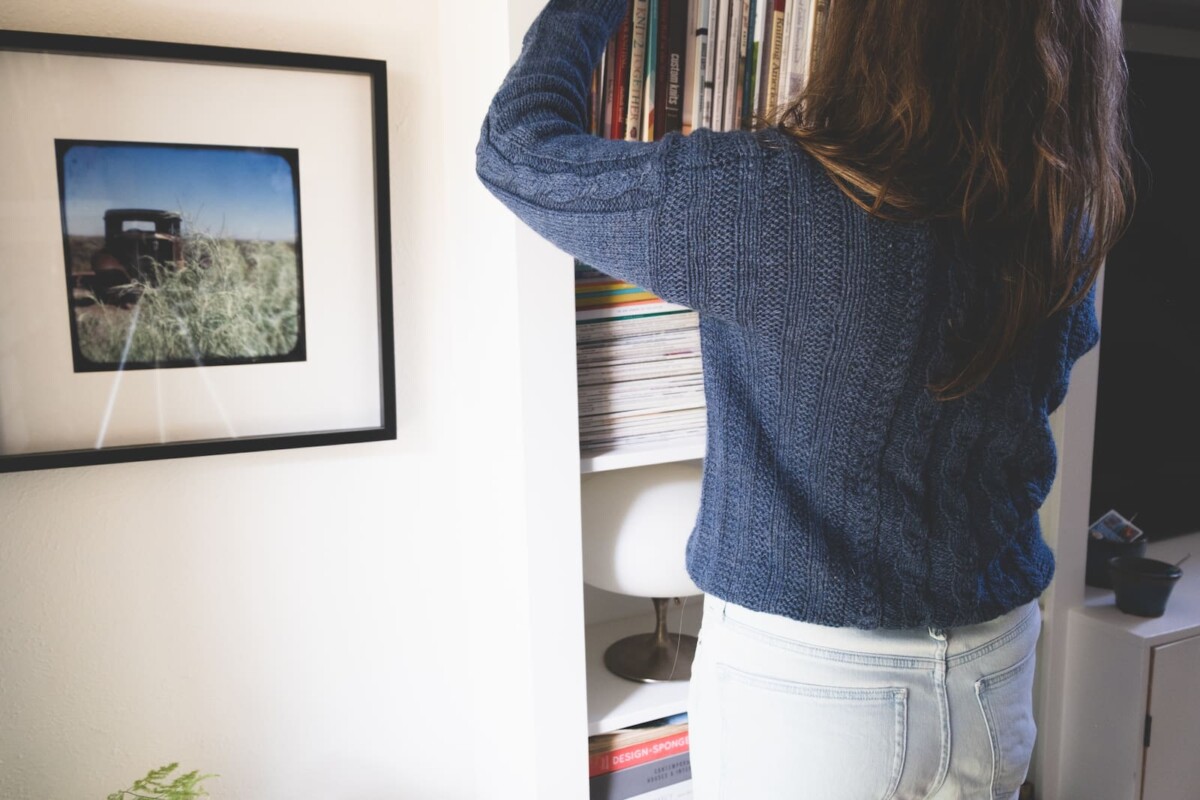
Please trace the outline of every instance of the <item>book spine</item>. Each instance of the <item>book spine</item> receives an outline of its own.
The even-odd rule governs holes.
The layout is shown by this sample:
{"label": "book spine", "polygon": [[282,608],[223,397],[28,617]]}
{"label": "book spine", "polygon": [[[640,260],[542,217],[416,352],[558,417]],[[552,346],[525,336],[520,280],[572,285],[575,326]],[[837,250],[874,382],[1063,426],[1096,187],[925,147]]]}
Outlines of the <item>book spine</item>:
{"label": "book spine", "polygon": [[796,3],[796,13],[792,18],[791,47],[784,67],[788,78],[782,83],[780,103],[789,103],[798,95],[806,81],[808,64],[811,57],[811,36],[817,0],[803,0]]}
{"label": "book spine", "polygon": [[684,57],[685,71],[681,79],[683,96],[681,129],[686,135],[695,127],[696,99],[695,65],[699,55],[697,51],[700,0],[687,0],[687,17],[684,27],[686,38]]}
{"label": "book spine", "polygon": [[778,99],[785,34],[785,4],[788,0],[775,0],[770,29],[770,38],[766,85],[764,89],[762,105],[765,118],[773,120],[778,107]]}
{"label": "book spine", "polygon": [[716,35],[719,0],[702,0],[702,6],[707,10],[705,26],[702,41],[701,62],[700,66],[701,76],[699,84],[701,117],[698,124],[704,127],[713,128],[713,89]]}
{"label": "book spine", "polygon": [[656,36],[655,77],[653,84],[654,99],[653,112],[653,139],[657,141],[664,135],[665,116],[666,84],[668,73],[668,31],[669,21],[668,17],[670,4],[669,0],[655,0],[657,20],[655,27]]}
{"label": "book spine", "polygon": [[781,60],[779,84],[776,102],[782,104],[786,102],[786,95],[790,77],[790,68],[794,46],[796,25],[795,20],[798,15],[805,15],[809,0],[787,0],[785,12],[784,27],[784,39]]}
{"label": "book spine", "polygon": [[584,309],[576,311],[576,322],[583,322],[628,317],[644,317],[682,313],[690,310],[683,306],[661,300],[657,301],[649,301],[595,309]]}
{"label": "book spine", "polygon": [[630,0],[630,6],[617,34],[617,53],[614,65],[614,90],[612,102],[612,123],[609,134],[609,139],[625,139],[625,117],[627,102],[630,65],[630,51],[632,36],[632,0]]}
{"label": "book spine", "polygon": [[760,117],[762,88],[765,82],[766,73],[765,68],[768,45],[767,34],[767,24],[773,13],[774,0],[757,0],[755,19],[754,48],[754,70],[748,115],[755,118]]}
{"label": "book spine", "polygon": [[727,72],[729,27],[731,19],[731,0],[719,0],[719,8],[714,52],[715,56],[713,78],[712,128],[716,131],[724,131],[724,98]]}
{"label": "book spine", "polygon": [[692,779],[689,753],[683,753],[678,755],[656,760],[627,769],[599,775],[589,780],[589,800],[628,800],[646,792]]}
{"label": "book spine", "polygon": [[657,92],[660,56],[659,42],[660,12],[664,0],[650,0],[648,9],[647,24],[646,62],[643,92],[642,140],[649,142],[660,138],[656,125],[658,118],[657,102],[658,96]]}
{"label": "book spine", "polygon": [[753,96],[754,78],[757,66],[756,51],[756,41],[758,5],[756,0],[749,0],[747,10],[743,64],[743,76],[741,88],[741,102],[739,111],[740,127],[744,128],[750,126],[753,110]]}
{"label": "book spine", "polygon": [[600,135],[603,119],[604,89],[604,64],[606,57],[606,53],[601,55],[601,60],[593,72],[590,94],[588,130],[593,135]]}
{"label": "book spine", "polygon": [[829,0],[813,0],[814,8],[808,34],[808,52],[806,61],[805,82],[811,74],[813,66],[819,57],[822,40],[822,34],[828,12]]}
{"label": "book spine", "polygon": [[670,735],[616,749],[612,751],[593,754],[589,758],[589,777],[632,767],[669,756],[677,755],[689,751],[689,732],[685,730]]}
{"label": "book spine", "polygon": [[603,94],[602,106],[603,110],[603,116],[600,127],[599,135],[608,138],[611,132],[612,124],[614,85],[614,64],[619,46],[616,33],[610,40],[603,59],[604,67],[604,78],[602,86]]}
{"label": "book spine", "polygon": [[738,126],[738,96],[740,89],[740,69],[744,60],[742,31],[747,0],[735,0],[732,4],[728,47],[729,51],[727,64],[726,85],[724,95],[723,130],[735,130]]}
{"label": "book spine", "polygon": [[642,115],[645,79],[649,5],[650,0],[634,0],[632,23],[632,33],[630,53],[630,78],[628,84],[628,94],[626,110],[625,140],[638,141],[642,140]]}
{"label": "book spine", "polygon": [[661,128],[663,133],[683,131],[684,125],[684,109],[686,89],[685,82],[687,65],[686,56],[688,40],[688,0],[662,0],[669,9],[668,18],[668,33],[666,37],[665,73],[663,105],[663,122]]}

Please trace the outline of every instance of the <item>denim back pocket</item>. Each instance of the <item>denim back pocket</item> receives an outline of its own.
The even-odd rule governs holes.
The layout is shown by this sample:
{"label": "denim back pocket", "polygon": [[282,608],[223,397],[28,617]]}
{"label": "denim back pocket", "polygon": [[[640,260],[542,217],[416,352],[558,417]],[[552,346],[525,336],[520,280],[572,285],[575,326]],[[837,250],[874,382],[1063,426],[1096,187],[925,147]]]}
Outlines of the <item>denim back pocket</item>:
{"label": "denim back pocket", "polygon": [[1035,651],[1031,651],[1019,663],[981,679],[975,683],[976,693],[986,722],[991,745],[993,761],[991,797],[995,800],[1007,800],[1015,796],[1025,780],[1032,755],[1037,731],[1032,708],[1032,697],[1035,666]]}
{"label": "denim back pocket", "polygon": [[896,792],[904,761],[907,719],[907,689],[898,687],[858,688],[812,685],[758,676],[723,665],[717,667],[721,710],[721,800],[800,800],[810,798],[825,800],[889,800]]}

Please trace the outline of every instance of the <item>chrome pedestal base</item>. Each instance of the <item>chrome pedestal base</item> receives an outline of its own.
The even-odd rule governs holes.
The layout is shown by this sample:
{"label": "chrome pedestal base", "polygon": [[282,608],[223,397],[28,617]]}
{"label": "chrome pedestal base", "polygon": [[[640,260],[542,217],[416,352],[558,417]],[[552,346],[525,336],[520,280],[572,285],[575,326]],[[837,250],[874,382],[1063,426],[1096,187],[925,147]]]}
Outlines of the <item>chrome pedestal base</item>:
{"label": "chrome pedestal base", "polygon": [[632,636],[618,641],[609,647],[604,653],[604,664],[609,671],[621,677],[638,682],[658,682],[689,679],[697,642],[696,637],[684,634],[671,634],[667,632],[667,598],[653,598],[657,618],[655,632]]}

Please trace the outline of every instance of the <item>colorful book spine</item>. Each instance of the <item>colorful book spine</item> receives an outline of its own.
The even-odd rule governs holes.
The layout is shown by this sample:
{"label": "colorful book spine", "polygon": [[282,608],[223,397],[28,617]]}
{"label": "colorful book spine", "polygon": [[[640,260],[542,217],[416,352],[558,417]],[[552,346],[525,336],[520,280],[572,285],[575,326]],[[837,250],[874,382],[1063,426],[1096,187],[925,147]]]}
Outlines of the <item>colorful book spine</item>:
{"label": "colorful book spine", "polygon": [[630,53],[630,66],[626,107],[625,140],[642,141],[642,114],[646,65],[646,55],[650,0],[634,0],[632,15],[632,33]]}
{"label": "colorful book spine", "polygon": [[689,751],[689,735],[687,729],[680,731],[673,731],[668,735],[647,741],[618,748],[611,751],[597,753],[589,755],[589,777],[637,766],[671,756],[675,756]]}
{"label": "colorful book spine", "polygon": [[656,301],[660,299],[651,292],[635,287],[631,287],[589,295],[585,293],[576,295],[575,305],[577,310],[582,310],[607,307],[616,307]]}
{"label": "colorful book spine", "polygon": [[665,4],[660,0],[649,0],[646,45],[646,60],[643,94],[642,140],[649,142],[661,137],[654,128],[658,117],[656,111],[659,56],[660,7]]}
{"label": "colorful book spine", "polygon": [[665,40],[666,46],[664,62],[665,79],[662,105],[663,109],[663,121],[661,127],[663,133],[682,131],[685,126],[684,113],[687,67],[686,57],[689,38],[689,0],[663,0],[665,6],[669,9],[667,14],[668,30]]}
{"label": "colorful book spine", "polygon": [[629,7],[616,36],[617,47],[613,65],[613,83],[610,104],[612,108],[608,139],[625,139],[625,126],[626,102],[630,69],[630,52],[632,37],[632,4],[633,0],[629,0]]}
{"label": "colorful book spine", "polygon": [[668,76],[669,20],[670,0],[657,0],[657,10],[658,20],[656,29],[657,33],[655,81],[654,90],[655,95],[653,128],[654,132],[654,140],[661,139],[665,131],[665,118],[666,84]]}
{"label": "colorful book spine", "polygon": [[590,129],[598,135],[637,141],[656,141],[671,131],[689,133],[700,126],[719,131],[752,127],[758,120],[774,119],[804,86],[815,57],[828,0],[628,0],[628,13],[607,48],[594,75],[591,101],[587,107]]}
{"label": "colorful book spine", "polygon": [[769,38],[766,73],[766,83],[760,105],[762,115],[767,119],[773,120],[777,111],[782,57],[783,53],[785,33],[784,23],[787,0],[774,0],[772,14],[769,26]]}
{"label": "colorful book spine", "polygon": [[575,272],[575,301],[577,322],[618,318],[671,314],[688,311],[685,307],[665,301],[652,293],[633,284],[610,277],[577,260]]}

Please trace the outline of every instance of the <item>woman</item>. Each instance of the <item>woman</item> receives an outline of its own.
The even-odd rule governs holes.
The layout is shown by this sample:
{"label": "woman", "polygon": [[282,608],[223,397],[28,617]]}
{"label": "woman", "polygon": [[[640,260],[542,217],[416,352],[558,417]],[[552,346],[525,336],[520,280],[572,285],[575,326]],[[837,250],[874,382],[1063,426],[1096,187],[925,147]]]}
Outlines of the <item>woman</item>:
{"label": "woman", "polygon": [[604,141],[585,133],[589,76],[626,9],[626,0],[552,0],[526,35],[523,52],[491,105],[478,148],[478,173],[489,189],[533,228],[571,255],[700,312],[709,425],[701,508],[687,548],[687,568],[707,598],[689,705],[695,797],[740,799],[1016,798],[1033,748],[1032,681],[1040,617],[1037,601],[1055,568],[1036,516],[1054,477],[1056,457],[1047,417],[1064,398],[1071,366],[1098,338],[1092,289],[1098,268],[1127,220],[1129,173],[1122,111],[1124,80],[1117,21],[1108,0],[834,0],[807,88],[775,123],[754,132],[672,134],[655,143]]}

